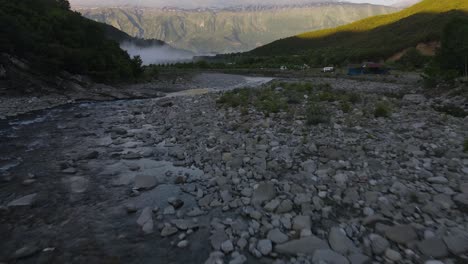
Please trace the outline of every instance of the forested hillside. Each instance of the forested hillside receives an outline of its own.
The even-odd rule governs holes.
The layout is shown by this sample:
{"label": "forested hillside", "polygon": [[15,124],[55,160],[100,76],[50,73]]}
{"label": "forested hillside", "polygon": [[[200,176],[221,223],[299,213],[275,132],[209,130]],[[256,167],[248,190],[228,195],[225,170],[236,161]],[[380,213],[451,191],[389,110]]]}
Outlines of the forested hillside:
{"label": "forested hillside", "polygon": [[385,59],[398,52],[410,47],[415,47],[418,43],[441,40],[443,28],[454,19],[468,16],[468,1],[464,0],[441,1],[435,0],[424,0],[418,4],[396,13],[368,18],[360,21],[336,28],[305,33],[287,39],[279,40],[250,52],[247,56],[296,55],[305,55],[319,61],[323,60],[333,63],[348,61],[368,59]]}
{"label": "forested hillside", "polygon": [[131,58],[127,53],[120,48],[118,42],[108,37],[106,33],[113,32],[115,38],[118,37],[116,31],[96,22],[86,19],[76,12],[70,10],[70,6],[67,0],[24,0],[18,1],[0,0],[0,52],[9,54],[26,60],[36,69],[46,74],[55,74],[64,70],[72,73],[88,75],[99,81],[133,80],[141,71],[140,60]]}

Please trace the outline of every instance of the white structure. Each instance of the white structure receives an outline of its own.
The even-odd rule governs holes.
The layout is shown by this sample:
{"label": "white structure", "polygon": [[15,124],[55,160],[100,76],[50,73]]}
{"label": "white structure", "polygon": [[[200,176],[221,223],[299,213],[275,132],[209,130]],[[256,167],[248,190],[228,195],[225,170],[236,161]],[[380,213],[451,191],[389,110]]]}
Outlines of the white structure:
{"label": "white structure", "polygon": [[335,70],[335,68],[333,67],[324,67],[322,71],[323,72],[325,73],[330,72],[334,72]]}

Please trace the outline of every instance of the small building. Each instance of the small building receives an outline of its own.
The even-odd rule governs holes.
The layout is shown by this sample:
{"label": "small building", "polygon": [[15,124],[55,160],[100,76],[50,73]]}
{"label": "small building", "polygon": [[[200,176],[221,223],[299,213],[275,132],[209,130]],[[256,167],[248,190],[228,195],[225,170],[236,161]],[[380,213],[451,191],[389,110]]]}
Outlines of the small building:
{"label": "small building", "polygon": [[335,70],[335,68],[333,67],[324,67],[322,70],[322,72],[327,73],[334,72]]}

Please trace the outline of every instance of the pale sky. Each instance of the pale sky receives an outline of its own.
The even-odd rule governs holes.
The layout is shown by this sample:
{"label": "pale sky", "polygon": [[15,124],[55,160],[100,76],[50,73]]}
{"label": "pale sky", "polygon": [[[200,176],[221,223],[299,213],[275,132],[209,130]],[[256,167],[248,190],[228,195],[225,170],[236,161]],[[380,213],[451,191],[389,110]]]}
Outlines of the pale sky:
{"label": "pale sky", "polygon": [[[317,2],[325,2],[326,0],[173,0],[169,1],[165,0],[69,0],[72,5],[97,5],[102,6],[131,4],[139,6],[166,6],[183,7],[192,8],[212,6],[236,6],[246,4],[272,4],[270,3],[281,4],[306,3]],[[404,0],[348,0],[348,2],[361,3],[367,3],[387,5],[391,5]],[[330,2],[339,0],[328,0]]]}

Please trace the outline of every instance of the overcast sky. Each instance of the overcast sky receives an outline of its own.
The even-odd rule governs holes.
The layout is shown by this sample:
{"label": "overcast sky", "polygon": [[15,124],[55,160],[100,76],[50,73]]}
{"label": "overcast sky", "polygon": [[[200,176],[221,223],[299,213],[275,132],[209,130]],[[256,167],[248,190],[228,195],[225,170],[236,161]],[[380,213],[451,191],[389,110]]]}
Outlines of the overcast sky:
{"label": "overcast sky", "polygon": [[[269,4],[273,3],[278,4],[306,3],[315,2],[324,2],[324,0],[173,0],[169,1],[165,0],[69,0],[72,5],[97,5],[101,6],[131,4],[139,6],[156,6],[160,7],[165,6],[169,6],[191,8],[213,6],[236,6],[246,4]],[[348,0],[348,2],[392,5],[403,0]]]}

